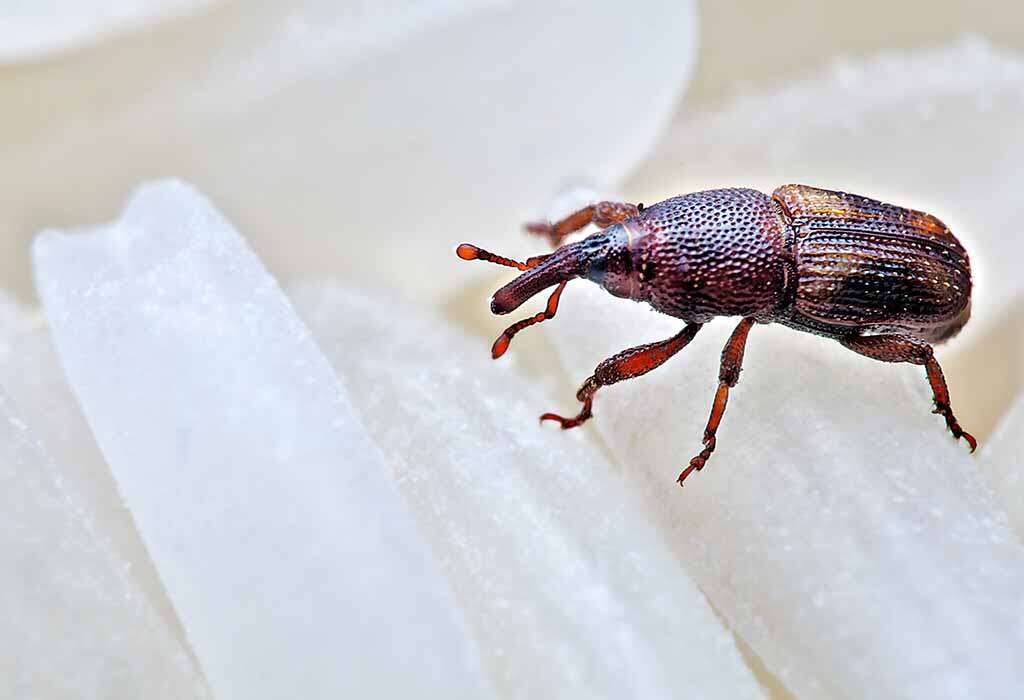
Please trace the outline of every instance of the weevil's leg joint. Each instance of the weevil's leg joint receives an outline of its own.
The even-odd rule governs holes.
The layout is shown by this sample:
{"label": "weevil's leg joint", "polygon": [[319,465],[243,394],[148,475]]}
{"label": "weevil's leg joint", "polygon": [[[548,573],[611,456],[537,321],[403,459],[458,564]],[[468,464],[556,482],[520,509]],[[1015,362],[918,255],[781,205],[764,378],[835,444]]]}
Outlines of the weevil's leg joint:
{"label": "weevil's leg joint", "polygon": [[703,469],[717,445],[716,434],[727,405],[730,389],[737,384],[741,372],[747,337],[754,323],[754,318],[745,318],[737,326],[723,350],[720,367],[718,388],[715,395],[710,416],[703,435],[704,448],[697,456],[691,459],[688,465],[676,479],[680,486],[691,473]]}

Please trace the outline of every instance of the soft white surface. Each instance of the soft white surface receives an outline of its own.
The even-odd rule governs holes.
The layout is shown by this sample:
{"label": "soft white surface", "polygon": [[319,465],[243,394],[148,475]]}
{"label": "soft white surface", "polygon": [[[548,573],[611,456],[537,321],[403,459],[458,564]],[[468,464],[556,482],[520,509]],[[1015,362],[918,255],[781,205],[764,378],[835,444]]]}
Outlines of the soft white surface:
{"label": "soft white surface", "polygon": [[373,295],[357,294],[336,286],[303,285],[291,297],[350,392],[371,437],[382,445],[421,527],[439,554],[478,640],[485,662],[504,698],[719,698],[726,700],[763,697],[728,632],[644,516],[639,499],[632,496],[617,469],[594,447],[541,430],[535,420],[542,396],[513,369],[492,363],[475,341],[449,329],[443,319]]}
{"label": "soft white surface", "polygon": [[78,468],[54,461],[21,410],[0,389],[0,546],[4,559],[0,575],[0,697],[50,700],[86,698],[131,699],[140,697],[168,699],[209,698],[208,691],[186,649],[151,604],[135,577],[131,564],[109,540],[102,524],[107,516],[71,476]]}
{"label": "soft white surface", "polygon": [[0,385],[17,406],[22,417],[33,426],[34,433],[55,463],[60,466],[62,482],[80,497],[88,510],[93,529],[104,536],[117,556],[130,563],[133,578],[144,596],[173,629],[173,633],[184,642],[176,619],[157,576],[141,542],[130,514],[121,501],[109,469],[64,376],[48,327],[38,314],[20,314],[17,322],[0,332]]}
{"label": "soft white surface", "polygon": [[30,294],[25,252],[28,239],[42,228],[107,220],[139,181],[171,174],[193,181],[233,218],[278,275],[325,273],[404,288],[435,299],[458,286],[442,276],[421,274],[425,266],[441,270],[450,263],[446,245],[462,232],[486,232],[493,242],[506,239],[528,210],[566,180],[584,172],[603,183],[619,177],[643,157],[669,118],[697,54],[694,1],[648,0],[632,4],[537,0],[513,3],[484,0],[389,0],[375,3],[301,0],[290,3],[228,3],[206,14],[83,53],[76,61],[19,71],[13,80],[0,82],[0,105],[18,105],[6,113],[0,152],[0,276],[22,293]]}
{"label": "soft white surface", "polygon": [[116,224],[75,235],[47,232],[35,243],[36,276],[63,364],[214,692],[219,696],[256,698],[356,696],[487,697],[479,664],[457,608],[380,457],[357,420],[333,372],[277,286],[232,227],[201,195],[182,183],[166,182],[141,188]]}
{"label": "soft white surface", "polygon": [[5,364],[11,354],[11,339],[28,324],[29,313],[27,309],[15,301],[5,292],[0,289],[0,363]]}
{"label": "soft white surface", "polygon": [[[682,561],[726,619],[798,697],[876,698],[1016,698],[1024,691],[1024,597],[1024,552],[965,449],[945,435],[942,421],[930,413],[930,400],[910,382],[927,384],[922,370],[876,364],[820,339],[779,328],[756,327],[751,331],[742,379],[732,393],[712,461],[680,490],[673,479],[698,450],[716,384],[719,355],[732,324],[725,320],[705,328],[681,354],[643,379],[606,388],[597,395],[594,424],[629,476],[645,488],[651,510]],[[572,300],[544,330],[556,339],[566,366],[582,381],[598,361],[625,347],[673,334],[681,325],[577,281],[563,297]],[[570,412],[578,406],[569,394],[555,408]]]}
{"label": "soft white surface", "polygon": [[1024,395],[1020,395],[1016,403],[1004,417],[998,429],[982,450],[981,461],[1004,505],[1019,535],[1024,539]]}
{"label": "soft white surface", "polygon": [[108,37],[157,23],[167,18],[192,13],[215,0],[66,0],[4,0],[0,17],[0,64],[39,60],[72,49],[94,44]]}

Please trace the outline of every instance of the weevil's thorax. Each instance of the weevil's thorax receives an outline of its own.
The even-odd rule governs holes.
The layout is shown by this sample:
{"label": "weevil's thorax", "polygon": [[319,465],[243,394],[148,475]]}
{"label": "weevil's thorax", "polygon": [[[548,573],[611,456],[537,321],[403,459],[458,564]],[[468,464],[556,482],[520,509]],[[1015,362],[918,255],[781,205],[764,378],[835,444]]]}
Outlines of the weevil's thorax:
{"label": "weevil's thorax", "polygon": [[777,207],[767,195],[751,189],[721,189],[694,193],[673,198],[652,206],[622,225],[629,252],[632,274],[629,279],[614,278],[615,293],[649,303],[658,311],[690,321],[704,322],[716,316],[752,316],[768,319],[785,301],[791,266],[784,239],[784,225]]}

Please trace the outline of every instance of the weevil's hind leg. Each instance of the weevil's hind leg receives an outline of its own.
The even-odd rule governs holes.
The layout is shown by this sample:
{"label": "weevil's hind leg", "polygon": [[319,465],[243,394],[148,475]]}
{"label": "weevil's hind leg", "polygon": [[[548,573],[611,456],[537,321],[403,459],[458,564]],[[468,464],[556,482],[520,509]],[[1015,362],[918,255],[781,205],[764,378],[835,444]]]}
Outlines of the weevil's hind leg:
{"label": "weevil's hind leg", "polygon": [[974,437],[962,429],[952,412],[948,389],[940,366],[934,356],[932,346],[917,339],[906,336],[892,335],[875,335],[873,336],[860,336],[841,340],[842,344],[852,350],[870,358],[885,362],[904,362],[924,366],[933,392],[935,407],[933,412],[943,416],[949,430],[956,439],[963,438],[968,444],[973,453],[978,444]]}
{"label": "weevil's hind leg", "polygon": [[524,226],[528,232],[546,237],[553,247],[558,247],[564,238],[584,228],[592,222],[602,229],[622,221],[639,213],[640,209],[637,205],[621,202],[603,201],[578,210],[556,222],[536,222],[528,223]]}
{"label": "weevil's hind leg", "polygon": [[549,412],[541,416],[541,421],[549,420],[558,421],[563,429],[577,427],[592,416],[591,410],[594,395],[600,387],[640,376],[655,369],[681,350],[692,340],[702,324],[689,323],[677,334],[666,340],[627,349],[600,363],[595,370],[594,374],[585,381],[577,393],[577,399],[584,405],[576,417],[566,418]]}
{"label": "weevil's hind leg", "polygon": [[702,470],[716,447],[716,433],[725,411],[730,389],[736,385],[741,371],[747,338],[750,330],[755,322],[753,318],[744,318],[732,333],[722,353],[719,377],[719,385],[715,395],[710,416],[703,437],[704,448],[679,475],[677,482],[682,486],[684,481],[692,472]]}

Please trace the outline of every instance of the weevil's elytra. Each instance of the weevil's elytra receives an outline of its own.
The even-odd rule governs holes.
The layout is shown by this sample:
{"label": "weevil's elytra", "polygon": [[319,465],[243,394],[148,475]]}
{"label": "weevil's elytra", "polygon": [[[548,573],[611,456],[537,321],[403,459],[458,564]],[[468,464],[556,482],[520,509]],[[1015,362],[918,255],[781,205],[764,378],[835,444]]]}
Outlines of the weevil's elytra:
{"label": "weevil's elytra", "polygon": [[703,437],[703,449],[680,474],[678,482],[705,465],[716,445],[716,435],[732,387],[738,382],[747,336],[755,323],[777,323],[837,340],[851,350],[880,361],[923,364],[934,395],[935,412],[943,416],[952,435],[976,449],[976,440],[961,428],[952,411],[946,384],[930,345],[948,340],[964,326],[970,315],[971,276],[968,255],[951,231],[934,216],[855,195],[801,185],[784,185],[771,195],[740,188],[703,191],[675,197],[648,207],[605,201],[582,209],[555,223],[528,224],[527,230],[547,237],[554,246],[593,221],[602,231],[521,263],[463,243],[456,251],[463,260],[479,259],[519,269],[523,273],[495,293],[490,306],[495,314],[507,314],[541,291],[557,284],[544,311],[510,326],[496,341],[491,352],[496,359],[506,351],[514,335],[529,326],[554,317],[562,291],[569,280],[584,276],[614,295],[649,304],[658,311],[687,322],[673,338],[628,349],[602,362],[577,391],[582,410],[570,419],[549,412],[541,417],[571,429],[590,418],[594,396],[598,388],[648,373],[686,346],[704,323],[719,315],[743,317],[723,350],[717,389]]}

